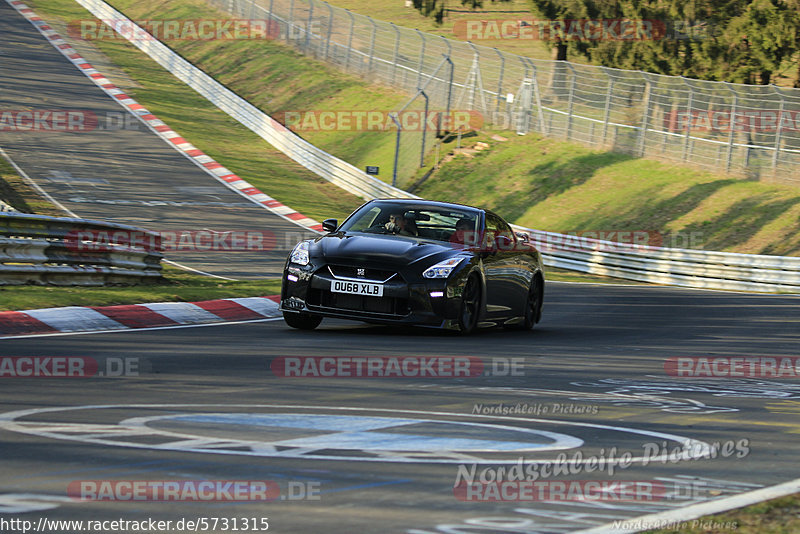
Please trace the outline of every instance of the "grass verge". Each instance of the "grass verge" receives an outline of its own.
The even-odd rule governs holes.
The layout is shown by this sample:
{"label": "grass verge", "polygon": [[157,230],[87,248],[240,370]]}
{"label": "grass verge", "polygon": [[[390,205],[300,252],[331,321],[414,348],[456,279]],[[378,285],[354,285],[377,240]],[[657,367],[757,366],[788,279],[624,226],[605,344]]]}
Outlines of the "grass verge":
{"label": "grass verge", "polygon": [[271,279],[264,280],[226,281],[191,273],[169,266],[164,266],[164,280],[160,283],[136,286],[81,287],[15,286],[0,286],[0,311],[32,309],[68,306],[102,306],[158,302],[185,302],[209,300],[224,298],[247,297],[275,295],[280,293],[280,280]]}
{"label": "grass verge", "polygon": [[800,531],[800,494],[792,495],[759,503],[747,507],[684,522],[677,528],[658,529],[646,531],[646,534],[726,534],[732,532],[739,534],[792,534]]}

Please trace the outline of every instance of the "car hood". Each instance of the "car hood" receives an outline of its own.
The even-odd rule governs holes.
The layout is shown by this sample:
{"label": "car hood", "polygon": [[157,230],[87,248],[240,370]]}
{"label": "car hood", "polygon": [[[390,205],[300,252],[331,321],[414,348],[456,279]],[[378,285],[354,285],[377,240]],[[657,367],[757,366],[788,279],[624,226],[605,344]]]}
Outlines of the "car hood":
{"label": "car hood", "polygon": [[334,263],[364,263],[394,265],[409,265],[426,259],[439,260],[456,254],[460,251],[446,243],[395,236],[370,236],[361,234],[351,235],[343,233],[326,235],[318,239],[317,243],[318,251],[326,261]]}

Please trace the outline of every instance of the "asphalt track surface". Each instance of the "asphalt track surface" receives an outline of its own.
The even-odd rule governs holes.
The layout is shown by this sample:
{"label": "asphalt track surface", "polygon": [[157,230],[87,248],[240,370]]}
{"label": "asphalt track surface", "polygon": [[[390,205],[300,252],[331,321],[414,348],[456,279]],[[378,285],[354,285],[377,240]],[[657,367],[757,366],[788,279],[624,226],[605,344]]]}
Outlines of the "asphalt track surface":
{"label": "asphalt track surface", "polygon": [[0,110],[74,110],[91,113],[98,118],[98,127],[87,131],[0,131],[0,145],[21,168],[46,191],[79,216],[136,225],[160,232],[194,230],[265,232],[266,250],[255,252],[172,252],[168,258],[197,269],[234,278],[280,276],[281,262],[295,243],[311,233],[255,204],[221,184],[165,142],[137,120],[120,120],[129,114],[67,60],[27,21],[3,1],[0,8]]}
{"label": "asphalt track surface", "polygon": [[[800,299],[789,296],[762,296],[651,287],[596,286],[552,283],[547,286],[544,319],[532,333],[488,329],[466,338],[430,329],[381,327],[328,319],[314,332],[291,331],[280,320],[216,326],[0,340],[0,357],[92,358],[104,374],[83,378],[3,378],[0,399],[0,519],[169,520],[175,532],[180,519],[215,518],[238,519],[241,532],[244,518],[268,518],[270,532],[387,532],[430,533],[569,532],[740,493],[797,478],[796,462],[800,387],[796,379],[690,379],[668,375],[664,362],[671,357],[797,357]],[[611,449],[652,460],[600,472],[586,464],[542,481],[609,481],[640,489],[647,483],[664,491],[628,493],[626,499],[603,502],[557,499],[514,502],[462,502],[453,490],[460,467],[510,468],[519,457],[530,463],[554,459],[559,455],[607,458]],[[141,131],[119,146],[111,135],[86,144],[86,138],[1,139],[28,172],[41,180],[65,143],[76,173],[92,178],[102,175],[104,158],[140,171],[154,152],[175,171],[162,175],[154,165],[152,179],[206,179]],[[2,106],[15,105],[32,94],[17,89],[22,82],[53,99],[66,92],[100,106],[105,98],[90,84],[78,88],[66,62],[0,3]],[[69,498],[76,482],[89,481],[171,481],[268,480],[277,485],[281,496],[270,502],[81,501]],[[280,377],[278,362],[295,356],[366,357],[473,357],[485,367],[478,377]],[[663,444],[670,450],[687,441],[736,445],[714,459],[654,460]],[[119,171],[112,182],[129,198],[170,198],[171,191],[142,187]],[[175,212],[150,206],[131,213],[159,225]],[[71,204],[83,216],[104,217],[104,204]],[[74,194],[67,185],[44,182],[46,189],[62,201]],[[237,256],[231,272],[252,272],[254,259]],[[243,207],[221,217],[272,216]],[[511,407],[528,413],[486,412]],[[93,194],[114,196],[115,190],[93,190]],[[77,528],[50,529],[54,532],[77,532]]]}

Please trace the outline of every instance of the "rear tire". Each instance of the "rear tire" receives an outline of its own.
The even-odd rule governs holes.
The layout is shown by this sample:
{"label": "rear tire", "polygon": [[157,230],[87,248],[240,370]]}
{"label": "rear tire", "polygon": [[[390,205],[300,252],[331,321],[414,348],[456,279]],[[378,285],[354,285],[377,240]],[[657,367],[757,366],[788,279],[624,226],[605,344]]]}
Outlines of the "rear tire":
{"label": "rear tire", "polygon": [[287,325],[293,328],[304,330],[314,330],[321,322],[323,317],[311,315],[284,311],[283,313],[283,317]]}
{"label": "rear tire", "polygon": [[514,330],[531,330],[541,317],[541,312],[543,296],[543,285],[540,276],[535,276],[531,283],[526,299],[522,321],[511,324],[507,323],[503,325],[505,329]]}
{"label": "rear tire", "polygon": [[535,275],[531,284],[526,301],[524,320],[520,327],[524,330],[531,330],[540,318],[543,301],[543,285],[541,277]]}
{"label": "rear tire", "polygon": [[476,330],[480,313],[481,306],[481,287],[478,278],[473,274],[468,277],[463,290],[461,303],[459,311],[458,324],[459,330],[462,335],[468,335],[472,333]]}

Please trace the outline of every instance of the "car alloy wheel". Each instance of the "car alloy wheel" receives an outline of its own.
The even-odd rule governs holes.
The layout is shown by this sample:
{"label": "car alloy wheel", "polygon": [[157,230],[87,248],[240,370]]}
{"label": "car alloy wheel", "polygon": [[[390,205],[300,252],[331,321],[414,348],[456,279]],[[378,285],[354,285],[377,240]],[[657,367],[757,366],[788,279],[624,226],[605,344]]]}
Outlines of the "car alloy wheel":
{"label": "car alloy wheel", "polygon": [[463,290],[459,316],[459,329],[462,334],[470,334],[476,329],[480,311],[480,283],[475,275],[470,275],[467,280]]}

